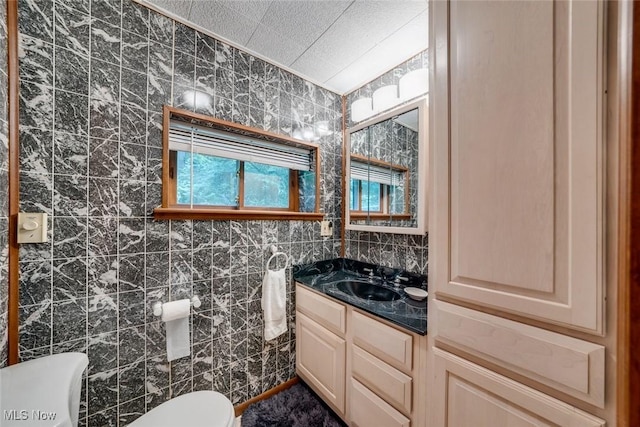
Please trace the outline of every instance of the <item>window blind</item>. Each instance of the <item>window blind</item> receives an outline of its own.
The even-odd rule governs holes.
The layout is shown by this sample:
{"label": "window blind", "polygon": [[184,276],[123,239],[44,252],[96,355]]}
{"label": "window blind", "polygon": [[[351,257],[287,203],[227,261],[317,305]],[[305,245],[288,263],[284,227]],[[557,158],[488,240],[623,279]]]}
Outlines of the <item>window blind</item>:
{"label": "window blind", "polygon": [[399,185],[403,183],[404,178],[402,173],[391,169],[359,162],[351,161],[350,168],[351,179],[374,182],[389,185]]}
{"label": "window blind", "polygon": [[191,152],[243,161],[253,162],[303,171],[310,171],[314,169],[314,164],[311,149],[296,147],[258,139],[252,137],[172,120],[170,124],[169,139],[169,149],[173,151]]}

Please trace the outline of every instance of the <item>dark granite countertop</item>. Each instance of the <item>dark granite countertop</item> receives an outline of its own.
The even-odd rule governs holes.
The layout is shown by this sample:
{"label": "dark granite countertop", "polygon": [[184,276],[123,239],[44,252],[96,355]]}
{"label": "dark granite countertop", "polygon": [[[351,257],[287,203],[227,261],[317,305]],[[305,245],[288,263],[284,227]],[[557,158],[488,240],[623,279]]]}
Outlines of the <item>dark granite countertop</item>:
{"label": "dark granite countertop", "polygon": [[[402,290],[406,286],[418,287],[427,290],[426,283],[426,276],[395,269],[386,268],[343,258],[331,259],[308,264],[293,266],[293,277],[296,282],[381,318],[388,320],[408,330],[426,336],[427,326],[427,300],[416,301],[409,298]],[[360,298],[344,292],[337,288],[337,283],[346,280],[352,280],[368,282],[398,292],[402,297],[394,301],[375,301]],[[399,275],[410,279],[398,288],[394,287],[392,278]],[[374,276],[370,277],[365,268],[374,270]]]}

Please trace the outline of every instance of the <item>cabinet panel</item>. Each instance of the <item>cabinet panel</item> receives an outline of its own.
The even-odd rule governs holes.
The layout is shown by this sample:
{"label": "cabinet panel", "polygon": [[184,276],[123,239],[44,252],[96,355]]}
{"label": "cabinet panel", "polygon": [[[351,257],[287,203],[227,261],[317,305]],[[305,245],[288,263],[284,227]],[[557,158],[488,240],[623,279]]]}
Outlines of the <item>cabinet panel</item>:
{"label": "cabinet panel", "polygon": [[445,342],[449,345],[490,361],[520,374],[550,386],[600,407],[604,407],[605,378],[605,350],[603,346],[487,314],[442,302],[437,300],[434,304],[438,319],[438,326],[435,338],[437,342]]}
{"label": "cabinet panel", "polygon": [[297,309],[303,312],[312,319],[339,335],[343,337],[346,329],[346,307],[314,292],[297,285],[296,288],[296,303]]}
{"label": "cabinet panel", "polygon": [[297,370],[299,375],[313,386],[316,391],[324,397],[326,401],[343,414],[345,407],[345,375],[346,349],[345,340],[337,336],[298,311],[296,317],[296,331],[298,340],[296,344]]}
{"label": "cabinet panel", "polygon": [[352,348],[352,362],[351,367],[353,376],[391,404],[397,409],[407,414],[410,414],[412,401],[412,378],[406,375],[362,349],[354,345]]}
{"label": "cabinet panel", "polygon": [[437,412],[434,419],[438,426],[448,427],[475,426],[473,427],[523,426],[604,427],[606,422],[576,408],[463,359],[434,348],[435,390],[442,390],[444,394],[434,394],[435,405],[432,409]]}
{"label": "cabinet panel", "polygon": [[352,315],[353,337],[354,343],[365,349],[390,364],[406,372],[410,372],[412,368],[412,336],[391,327],[380,322],[369,318],[353,310]]}
{"label": "cabinet panel", "polygon": [[350,384],[350,414],[351,426],[356,427],[410,427],[410,420],[404,416],[356,380],[351,379]]}
{"label": "cabinet panel", "polygon": [[446,22],[436,22],[434,106],[433,157],[436,219],[429,229],[434,230],[434,246],[447,248],[436,259],[433,284],[437,296],[465,301],[593,333],[603,333],[603,211],[602,182],[603,77],[604,13],[603,2],[509,2],[475,1],[450,3],[440,15]]}

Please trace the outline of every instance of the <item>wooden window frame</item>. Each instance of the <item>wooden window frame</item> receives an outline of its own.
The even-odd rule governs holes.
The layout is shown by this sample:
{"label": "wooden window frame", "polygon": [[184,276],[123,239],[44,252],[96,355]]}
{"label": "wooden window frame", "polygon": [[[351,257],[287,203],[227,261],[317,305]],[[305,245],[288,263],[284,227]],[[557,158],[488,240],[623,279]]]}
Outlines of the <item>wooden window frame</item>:
{"label": "wooden window frame", "polygon": [[[154,209],[154,219],[196,219],[209,220],[238,219],[254,220],[258,219],[273,220],[322,220],[325,215],[319,212],[320,200],[320,152],[318,144],[310,143],[270,132],[173,107],[164,104],[163,109],[163,127],[162,138],[163,142],[162,165],[162,205]],[[226,207],[216,206],[193,206],[176,204],[177,175],[174,171],[177,155],[169,150],[169,134],[170,124],[172,117],[188,122],[208,126],[213,128],[290,146],[301,147],[309,149],[314,153],[315,171],[315,207],[314,212],[298,212],[299,206],[299,175],[297,170],[290,169],[289,180],[289,209],[274,208],[248,207],[243,206],[244,198],[244,167],[240,169],[239,205]]]}
{"label": "wooden window frame", "polygon": [[[410,181],[409,170],[407,167],[397,165],[380,160],[357,154],[351,154],[351,159],[363,163],[368,163],[377,166],[391,169],[395,171],[403,173],[406,185],[404,209],[405,213],[401,214],[390,214],[390,199],[388,189],[390,186],[386,184],[381,184],[380,189],[380,202],[381,208],[386,205],[386,211],[379,211],[371,212],[362,210],[362,188],[359,184],[358,193],[358,210],[350,210],[350,217],[354,219],[369,219],[383,220],[387,219],[394,220],[407,220],[411,219],[411,214],[409,214]],[[350,181],[349,176],[344,179]],[[350,205],[345,208],[350,209]],[[349,190],[351,185],[349,181]]]}

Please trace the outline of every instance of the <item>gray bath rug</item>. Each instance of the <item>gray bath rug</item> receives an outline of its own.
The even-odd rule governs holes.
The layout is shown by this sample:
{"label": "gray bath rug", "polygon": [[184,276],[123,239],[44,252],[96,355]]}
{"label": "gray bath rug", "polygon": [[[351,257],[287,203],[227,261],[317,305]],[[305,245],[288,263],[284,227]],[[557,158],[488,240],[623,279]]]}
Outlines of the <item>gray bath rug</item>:
{"label": "gray bath rug", "polygon": [[241,427],[341,427],[345,426],[333,412],[303,383],[298,383],[293,386],[267,399],[258,402],[249,406],[242,415]]}

